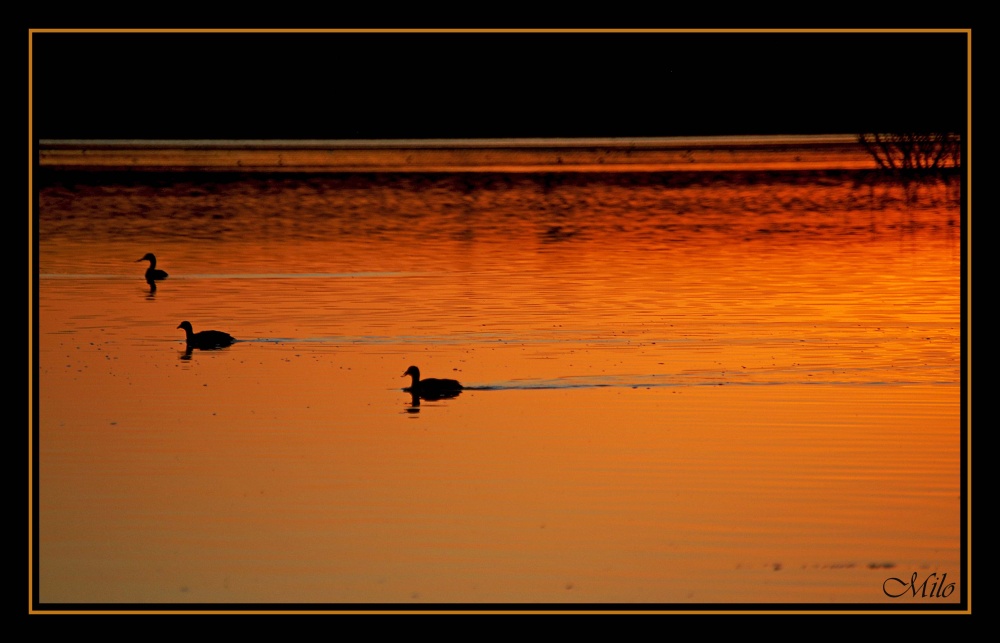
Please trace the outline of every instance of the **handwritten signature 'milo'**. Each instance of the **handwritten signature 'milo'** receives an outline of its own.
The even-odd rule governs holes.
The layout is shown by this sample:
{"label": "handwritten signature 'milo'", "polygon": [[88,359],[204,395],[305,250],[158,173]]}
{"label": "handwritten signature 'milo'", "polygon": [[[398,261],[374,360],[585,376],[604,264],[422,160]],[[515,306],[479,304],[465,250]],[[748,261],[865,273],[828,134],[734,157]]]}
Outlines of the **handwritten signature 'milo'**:
{"label": "handwritten signature 'milo'", "polygon": [[[920,598],[947,598],[955,591],[955,582],[947,583],[947,572],[939,580],[936,573],[932,573],[918,584],[919,573],[914,572],[909,582],[896,578],[888,578],[883,583],[883,591],[888,597],[898,598],[909,592],[914,597],[918,597],[918,589]],[[927,583],[932,581],[929,590]]]}

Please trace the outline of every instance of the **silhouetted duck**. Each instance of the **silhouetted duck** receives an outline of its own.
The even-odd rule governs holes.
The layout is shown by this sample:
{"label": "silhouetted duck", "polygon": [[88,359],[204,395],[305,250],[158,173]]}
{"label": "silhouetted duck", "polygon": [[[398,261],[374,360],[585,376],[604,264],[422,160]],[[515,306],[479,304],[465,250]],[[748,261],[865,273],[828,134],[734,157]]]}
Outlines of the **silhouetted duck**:
{"label": "silhouetted duck", "polygon": [[402,390],[409,392],[414,396],[418,396],[427,399],[437,399],[457,396],[464,388],[457,380],[432,378],[421,379],[418,367],[410,366],[401,377],[411,376],[411,386]]}
{"label": "silhouetted duck", "polygon": [[155,287],[155,281],[160,280],[165,280],[169,275],[164,271],[156,268],[156,259],[155,255],[151,253],[147,253],[140,259],[137,262],[148,260],[150,264],[145,273],[146,282]]}
{"label": "silhouetted duck", "polygon": [[186,330],[186,340],[188,348],[209,349],[228,347],[237,340],[226,332],[212,330],[201,331],[197,333],[193,333],[193,327],[189,321],[182,321],[177,328]]}

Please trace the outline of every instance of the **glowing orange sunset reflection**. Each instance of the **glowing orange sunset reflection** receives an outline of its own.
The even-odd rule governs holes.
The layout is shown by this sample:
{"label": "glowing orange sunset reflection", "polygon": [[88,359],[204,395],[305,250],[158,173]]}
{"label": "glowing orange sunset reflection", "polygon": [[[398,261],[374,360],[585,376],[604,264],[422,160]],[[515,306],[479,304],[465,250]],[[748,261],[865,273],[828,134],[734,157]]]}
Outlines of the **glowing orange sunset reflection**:
{"label": "glowing orange sunset reflection", "polygon": [[[588,603],[894,603],[880,589],[887,576],[937,572],[959,577],[960,234],[953,187],[927,184],[912,201],[890,185],[867,186],[836,174],[759,180],[543,179],[531,176],[241,179],[232,182],[53,186],[40,193],[39,326],[41,593],[51,602]],[[458,378],[467,388],[456,399],[412,403],[400,374],[413,363],[428,377]],[[181,320],[243,339],[229,348],[185,354]],[[134,260],[152,250],[170,276],[151,292]]]}

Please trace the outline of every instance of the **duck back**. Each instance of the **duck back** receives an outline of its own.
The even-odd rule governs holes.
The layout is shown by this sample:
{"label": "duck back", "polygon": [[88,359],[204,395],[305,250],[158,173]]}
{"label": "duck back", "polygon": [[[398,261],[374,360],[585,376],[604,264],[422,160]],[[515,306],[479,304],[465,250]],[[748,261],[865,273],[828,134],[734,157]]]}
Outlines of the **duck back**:
{"label": "duck back", "polygon": [[410,387],[406,387],[402,390],[426,399],[438,399],[446,397],[453,397],[459,394],[464,388],[462,384],[455,379],[433,378],[421,379],[419,369],[415,366],[411,366],[403,375],[404,377],[408,375],[412,378]]}
{"label": "duck back", "polygon": [[192,326],[189,321],[184,321],[177,327],[185,330],[186,336],[186,342],[189,347],[204,349],[224,348],[229,346],[237,340],[234,337],[225,332],[214,330],[206,330],[195,333]]}

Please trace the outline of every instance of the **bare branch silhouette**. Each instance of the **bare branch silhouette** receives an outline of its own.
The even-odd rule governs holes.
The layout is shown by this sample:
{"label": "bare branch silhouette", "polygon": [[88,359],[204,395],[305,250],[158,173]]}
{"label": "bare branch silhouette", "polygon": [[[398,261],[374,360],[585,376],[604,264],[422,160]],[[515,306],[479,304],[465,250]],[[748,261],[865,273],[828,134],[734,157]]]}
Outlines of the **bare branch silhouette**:
{"label": "bare branch silhouette", "polygon": [[961,137],[955,134],[945,133],[872,133],[858,135],[858,139],[875,161],[878,169],[894,172],[934,172],[961,167]]}

